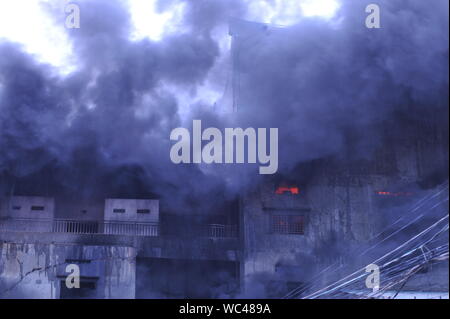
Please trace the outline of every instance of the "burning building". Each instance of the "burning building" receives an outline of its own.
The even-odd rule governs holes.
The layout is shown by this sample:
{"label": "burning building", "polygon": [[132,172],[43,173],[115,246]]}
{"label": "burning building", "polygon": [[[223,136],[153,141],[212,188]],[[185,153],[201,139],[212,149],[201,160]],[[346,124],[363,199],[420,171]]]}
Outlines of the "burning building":
{"label": "burning building", "polygon": [[[121,35],[127,27],[119,23],[111,41],[104,42],[106,49],[97,48],[96,40],[103,39],[104,24],[89,16],[88,25],[102,36],[73,35],[86,67],[62,84],[48,76],[35,64],[9,46],[0,48],[10,63],[0,62],[0,95],[13,106],[0,104],[3,114],[15,115],[14,105],[28,115],[29,100],[35,101],[38,111],[45,100],[51,107],[45,115],[58,120],[66,110],[68,126],[55,124],[48,132],[47,117],[40,123],[23,123],[35,118],[13,116],[10,122],[0,122],[0,146],[8,151],[0,163],[0,298],[145,298],[306,297],[330,285],[361,265],[365,265],[396,249],[448,213],[448,91],[442,88],[449,82],[433,76],[443,73],[440,67],[448,64],[448,48],[432,47],[420,57],[430,63],[425,68],[418,63],[417,52],[406,58],[377,38],[367,46],[367,32],[344,20],[343,31],[314,20],[286,28],[236,19],[229,23],[231,82],[218,105],[223,112],[225,121],[209,109],[202,114],[207,122],[238,121],[244,127],[280,127],[280,168],[277,174],[254,178],[251,170],[236,168],[212,173],[202,165],[177,166],[157,156],[169,153],[166,141],[171,129],[181,123],[174,100],[158,87],[156,78],[144,81],[138,75],[140,69],[177,83],[201,81],[213,58],[216,49],[209,35],[175,37],[159,44],[144,41],[131,43]],[[432,264],[426,253],[436,247],[421,245],[428,265],[401,289],[448,295],[448,268]],[[19,71],[27,74],[38,90],[26,94],[17,106],[11,97],[19,94],[24,86],[12,75]],[[64,284],[70,273],[66,267],[73,264],[80,267],[81,289],[70,289]],[[77,117],[71,107],[52,104],[54,100],[75,101],[80,104]],[[423,47],[424,37],[406,38],[404,47]],[[51,96],[50,91],[60,85],[69,96]],[[141,103],[148,99],[159,106],[143,112]],[[179,59],[198,68],[171,68]],[[120,15],[113,4],[103,2],[110,15]],[[111,95],[109,89],[120,85],[131,89]],[[438,38],[443,32],[439,26],[426,29]],[[43,133],[38,144],[29,145],[30,137]],[[55,142],[54,136],[62,136],[64,143]],[[182,49],[187,40],[189,44],[188,54]],[[118,52],[111,62],[109,52]],[[359,296],[354,288],[348,295]],[[432,112],[422,105],[429,103]]]}

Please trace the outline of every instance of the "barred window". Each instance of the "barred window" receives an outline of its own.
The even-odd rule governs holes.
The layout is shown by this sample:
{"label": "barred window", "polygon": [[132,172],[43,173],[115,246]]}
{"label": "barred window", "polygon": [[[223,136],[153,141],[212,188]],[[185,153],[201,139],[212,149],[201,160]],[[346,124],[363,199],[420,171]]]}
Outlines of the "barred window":
{"label": "barred window", "polygon": [[272,233],[281,234],[293,234],[304,235],[304,220],[303,216],[293,215],[272,215],[271,225]]}

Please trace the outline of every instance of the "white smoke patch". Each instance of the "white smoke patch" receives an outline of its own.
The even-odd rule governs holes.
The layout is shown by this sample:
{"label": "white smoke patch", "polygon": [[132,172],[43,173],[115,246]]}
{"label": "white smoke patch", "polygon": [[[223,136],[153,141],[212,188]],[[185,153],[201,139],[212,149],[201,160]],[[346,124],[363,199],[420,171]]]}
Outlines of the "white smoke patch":
{"label": "white smoke patch", "polygon": [[131,40],[141,40],[144,38],[148,38],[155,41],[161,40],[166,35],[180,31],[181,23],[181,19],[184,9],[184,5],[183,3],[173,6],[170,11],[158,12],[156,5],[157,0],[148,0],[144,1],[140,0],[128,0],[130,12],[134,30],[131,36]]}
{"label": "white smoke patch", "polygon": [[[57,68],[61,74],[67,74],[71,72],[75,69],[76,62],[72,54],[73,49],[64,29],[64,25],[59,25],[49,18],[47,9],[51,1],[47,0],[32,1],[22,0],[14,1],[0,1],[0,39],[4,39],[22,44],[26,52],[35,56],[37,60],[43,63],[47,63]],[[64,17],[64,6],[59,6],[58,13]]]}

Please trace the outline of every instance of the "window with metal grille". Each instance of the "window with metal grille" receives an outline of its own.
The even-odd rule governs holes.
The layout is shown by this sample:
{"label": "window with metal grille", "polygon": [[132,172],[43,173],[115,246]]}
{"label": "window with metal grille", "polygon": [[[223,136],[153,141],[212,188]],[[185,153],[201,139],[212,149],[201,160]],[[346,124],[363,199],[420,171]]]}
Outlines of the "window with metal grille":
{"label": "window with metal grille", "polygon": [[304,234],[304,220],[303,216],[293,215],[271,215],[271,227],[272,233],[281,234],[296,234],[300,235]]}

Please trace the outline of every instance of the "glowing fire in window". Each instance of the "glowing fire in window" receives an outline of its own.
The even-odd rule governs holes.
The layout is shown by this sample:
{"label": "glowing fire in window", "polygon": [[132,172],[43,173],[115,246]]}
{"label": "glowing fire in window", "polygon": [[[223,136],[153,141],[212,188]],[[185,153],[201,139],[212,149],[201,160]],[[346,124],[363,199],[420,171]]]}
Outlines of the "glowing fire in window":
{"label": "glowing fire in window", "polygon": [[277,188],[275,192],[277,194],[283,194],[287,192],[288,192],[295,195],[298,194],[299,194],[299,188],[295,186],[289,187],[281,186]]}
{"label": "glowing fire in window", "polygon": [[396,196],[394,197],[401,196],[410,196],[414,193],[408,192],[398,192],[380,191],[376,191],[377,196],[378,195],[385,196]]}

